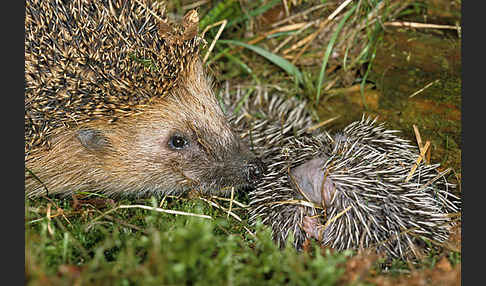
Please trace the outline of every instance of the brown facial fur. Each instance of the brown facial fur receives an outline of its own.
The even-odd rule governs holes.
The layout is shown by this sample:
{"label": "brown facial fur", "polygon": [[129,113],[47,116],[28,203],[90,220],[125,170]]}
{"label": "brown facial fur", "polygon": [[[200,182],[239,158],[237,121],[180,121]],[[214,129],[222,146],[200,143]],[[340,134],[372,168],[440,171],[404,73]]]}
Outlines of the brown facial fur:
{"label": "brown facial fur", "polygon": [[[25,186],[27,196],[37,196],[47,191],[51,194],[68,194],[75,191],[98,191],[113,195],[135,194],[133,195],[180,193],[192,188],[207,193],[220,191],[225,188],[250,184],[261,174],[261,164],[240,141],[230,128],[213,93],[200,61],[197,46],[197,14],[190,12],[182,24],[183,30],[173,30],[171,26],[153,18],[136,1],[69,1],[65,2],[28,0],[27,4],[26,23],[26,94],[25,98],[26,154],[26,169]],[[148,59],[157,68],[147,67],[140,59]],[[157,32],[157,23],[165,27]],[[69,19],[69,28],[63,23]]]}
{"label": "brown facial fur", "polygon": [[[205,192],[218,191],[222,188],[249,184],[248,174],[244,171],[255,159],[229,127],[204,74],[200,61],[195,61],[188,75],[184,75],[184,82],[168,96],[154,101],[141,112],[113,123],[102,120],[97,120],[72,130],[66,130],[52,139],[51,148],[33,153],[25,166],[38,177],[43,184],[29,174],[26,179],[26,188],[29,195],[37,195],[44,192],[46,186],[49,193],[69,193],[73,191],[91,191],[96,190],[115,195],[126,194],[142,195],[148,193],[176,193],[192,188]],[[95,130],[105,140],[101,143],[93,143],[94,148],[87,147],[79,138],[79,130]],[[175,134],[188,139],[188,146],[182,150],[174,150],[169,147],[169,140]]]}

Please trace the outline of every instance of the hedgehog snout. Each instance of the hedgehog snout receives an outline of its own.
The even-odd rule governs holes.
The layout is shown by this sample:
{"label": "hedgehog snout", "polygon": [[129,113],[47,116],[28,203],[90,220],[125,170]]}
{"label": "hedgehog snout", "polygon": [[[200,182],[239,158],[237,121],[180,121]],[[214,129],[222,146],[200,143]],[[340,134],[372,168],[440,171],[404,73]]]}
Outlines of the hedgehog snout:
{"label": "hedgehog snout", "polygon": [[262,162],[260,158],[254,158],[247,163],[246,168],[247,179],[251,185],[256,184],[263,176],[265,169],[264,163]]}
{"label": "hedgehog snout", "polygon": [[251,153],[247,152],[239,152],[221,161],[211,162],[206,169],[205,167],[204,173],[201,177],[203,181],[209,184],[209,188],[215,188],[217,189],[231,187],[255,187],[259,181],[263,177],[264,169],[264,165],[260,159],[256,157]]}

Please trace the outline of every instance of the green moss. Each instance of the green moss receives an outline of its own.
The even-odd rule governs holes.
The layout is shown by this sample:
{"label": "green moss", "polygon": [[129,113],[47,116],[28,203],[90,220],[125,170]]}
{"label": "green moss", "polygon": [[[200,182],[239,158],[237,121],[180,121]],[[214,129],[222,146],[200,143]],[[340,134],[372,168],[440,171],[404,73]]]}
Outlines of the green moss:
{"label": "green moss", "polygon": [[[231,219],[227,221],[220,212],[216,219],[212,220],[183,216],[177,216],[137,209],[116,210],[109,215],[142,228],[143,232],[102,219],[97,220],[95,224],[78,213],[74,216],[72,208],[65,208],[64,213],[68,215],[70,223],[60,218],[28,224],[26,228],[26,274],[29,282],[34,283],[43,277],[54,283],[66,283],[70,281],[82,281],[83,285],[96,285],[109,280],[115,285],[172,285],[176,284],[207,285],[247,285],[251,283],[270,285],[280,285],[285,282],[294,285],[306,285],[313,281],[320,284],[333,285],[345,271],[337,266],[346,260],[346,254],[328,254],[324,258],[318,250],[307,253],[297,253],[291,246],[281,250],[273,243],[269,230],[258,226],[256,239],[250,236]],[[182,200],[174,203],[171,209],[177,209],[189,212],[216,215],[217,211],[198,200]],[[60,271],[65,266],[75,267],[80,272],[78,276]],[[25,201],[28,206],[43,207],[44,201]],[[26,221],[32,221],[36,215],[29,214]],[[80,213],[93,210],[85,206]],[[87,252],[86,258],[79,254]]]}

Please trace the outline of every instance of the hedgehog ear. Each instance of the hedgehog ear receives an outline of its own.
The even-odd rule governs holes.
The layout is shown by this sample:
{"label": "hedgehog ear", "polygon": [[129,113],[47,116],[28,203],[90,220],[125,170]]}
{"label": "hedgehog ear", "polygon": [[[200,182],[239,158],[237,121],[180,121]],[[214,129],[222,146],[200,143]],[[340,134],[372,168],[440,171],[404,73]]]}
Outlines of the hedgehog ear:
{"label": "hedgehog ear", "polygon": [[183,36],[183,40],[188,40],[193,38],[197,36],[198,32],[198,28],[199,22],[198,12],[194,9],[195,10],[191,10],[185,14],[185,15],[182,22],[184,30]]}
{"label": "hedgehog ear", "polygon": [[168,20],[163,20],[158,23],[158,31],[162,38],[170,38],[171,34],[173,33],[173,29],[172,28],[167,21]]}
{"label": "hedgehog ear", "polygon": [[88,128],[85,128],[78,130],[76,136],[79,141],[82,145],[84,147],[90,151],[97,152],[103,152],[107,150],[111,145],[109,138],[105,136],[103,132],[99,130]]}

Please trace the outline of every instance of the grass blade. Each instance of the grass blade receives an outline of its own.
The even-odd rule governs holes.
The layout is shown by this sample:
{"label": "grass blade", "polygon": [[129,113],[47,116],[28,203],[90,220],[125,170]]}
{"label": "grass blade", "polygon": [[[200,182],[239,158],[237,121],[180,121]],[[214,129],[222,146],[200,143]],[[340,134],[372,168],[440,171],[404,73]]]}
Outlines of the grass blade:
{"label": "grass blade", "polygon": [[248,13],[229,21],[228,26],[229,27],[231,27],[241,22],[246,20],[251,17],[255,17],[264,13],[268,10],[274,7],[277,3],[281,2],[281,0],[273,0],[268,3],[252,11],[249,11]]}
{"label": "grass blade", "polygon": [[320,96],[323,81],[324,81],[325,72],[328,60],[333,47],[336,40],[345,23],[349,17],[356,8],[357,6],[355,5],[346,13],[344,17],[339,24],[336,30],[333,34],[327,47],[322,63],[318,81],[316,99],[316,104],[318,104]]}
{"label": "grass blade", "polygon": [[264,57],[270,61],[284,70],[289,74],[293,76],[297,84],[302,82],[302,75],[298,68],[294,65],[285,59],[258,46],[249,44],[234,40],[219,40],[219,42],[224,43],[230,44],[237,45],[247,48]]}
{"label": "grass blade", "polygon": [[240,13],[236,9],[237,2],[233,0],[220,1],[216,6],[215,6],[200,20],[199,25],[199,29],[202,31],[208,26],[213,23],[217,22],[221,20],[229,18],[234,14]]}
{"label": "grass blade", "polygon": [[231,61],[239,65],[245,72],[249,74],[258,85],[260,84],[260,82],[259,80],[248,65],[247,65],[242,61],[239,58],[235,57],[229,53],[225,52],[224,51],[224,55]]}

